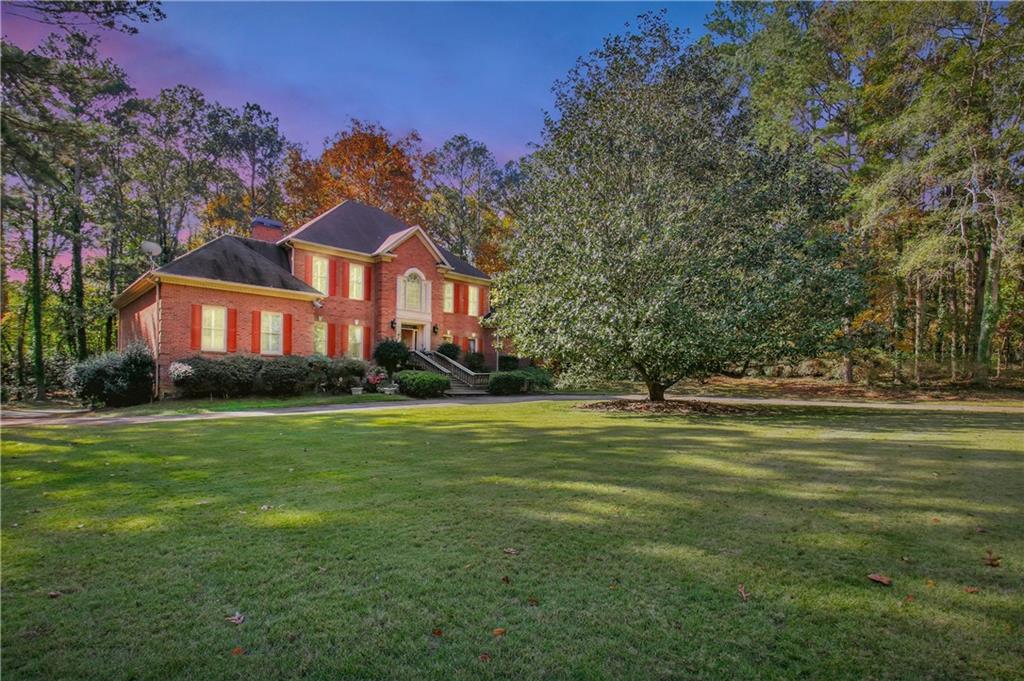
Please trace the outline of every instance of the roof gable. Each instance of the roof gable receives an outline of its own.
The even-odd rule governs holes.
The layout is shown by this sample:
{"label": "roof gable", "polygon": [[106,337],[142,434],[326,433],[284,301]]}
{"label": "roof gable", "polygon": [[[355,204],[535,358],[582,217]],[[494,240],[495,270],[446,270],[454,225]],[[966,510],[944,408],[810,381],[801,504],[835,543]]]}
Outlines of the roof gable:
{"label": "roof gable", "polygon": [[288,268],[288,257],[284,249],[274,244],[228,235],[222,235],[155,270],[155,273],[199,278],[306,293],[318,293],[315,289],[293,276]]}

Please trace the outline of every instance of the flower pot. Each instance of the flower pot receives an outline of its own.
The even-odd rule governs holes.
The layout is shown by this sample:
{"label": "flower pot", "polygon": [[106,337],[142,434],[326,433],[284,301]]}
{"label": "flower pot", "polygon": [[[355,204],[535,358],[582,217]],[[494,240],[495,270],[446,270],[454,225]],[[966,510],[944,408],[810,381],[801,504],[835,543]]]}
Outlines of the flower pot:
{"label": "flower pot", "polygon": [[352,395],[362,395],[364,391],[364,388],[360,387],[352,387],[351,390]]}

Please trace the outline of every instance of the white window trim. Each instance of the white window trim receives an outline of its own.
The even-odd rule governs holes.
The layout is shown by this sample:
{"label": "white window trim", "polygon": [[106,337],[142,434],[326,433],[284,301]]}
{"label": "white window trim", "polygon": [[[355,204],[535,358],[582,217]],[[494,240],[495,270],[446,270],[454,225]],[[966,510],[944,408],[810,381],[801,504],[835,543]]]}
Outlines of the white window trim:
{"label": "white window trim", "polygon": [[[202,352],[219,353],[227,353],[227,327],[228,323],[227,316],[227,308],[223,306],[209,305],[201,305],[201,335],[200,349]],[[205,322],[207,310],[220,310],[223,314],[223,327],[221,337],[221,347],[217,348],[208,347],[206,343],[206,326]]]}
{"label": "white window trim", "polygon": [[455,286],[454,282],[446,281],[445,280],[443,290],[443,313],[453,314],[455,307]]}
{"label": "white window trim", "polygon": [[[330,261],[327,257],[314,255],[311,260],[311,267],[310,278],[311,286],[325,295],[329,295],[330,291]],[[317,265],[322,263],[323,269],[323,286],[322,290],[317,284],[317,276],[316,278]]]}
{"label": "white window trim", "polygon": [[[284,342],[284,323],[283,325],[284,316],[281,312],[261,311],[260,350],[261,355],[279,356],[283,355]],[[280,321],[279,343],[280,345],[280,350],[269,350],[267,346],[265,335],[271,333],[263,329],[270,327],[268,322],[271,317],[277,317]]]}
{"label": "white window trim", "polygon": [[[313,345],[314,354],[322,354],[326,356],[329,355],[330,348],[327,347],[329,342],[327,322],[323,321],[314,321],[313,326]],[[322,328],[324,350],[321,352],[316,349],[318,335]]]}
{"label": "white window trim", "polygon": [[[470,285],[469,284],[467,296],[467,312],[469,316],[480,316],[480,286]],[[473,295],[475,292],[475,305],[474,302]]]}
{"label": "white window trim", "polygon": [[[348,282],[348,299],[361,300],[365,299],[366,281],[366,265],[359,263],[349,263],[348,268],[349,281]],[[361,273],[360,282],[360,289],[359,296],[355,295],[353,278],[357,270]]]}
{"label": "white window trim", "polygon": [[[348,330],[347,349],[346,356],[350,358],[359,359],[363,359],[363,348],[365,332],[363,330],[363,326],[356,324],[348,325]],[[357,344],[359,348],[358,352],[353,351],[353,335],[357,340]]]}
{"label": "white window trim", "polygon": [[[417,268],[410,268],[396,279],[396,308],[400,316],[412,322],[430,323],[432,306],[432,282]],[[410,274],[415,274],[421,279],[421,309],[410,309],[405,307],[405,281]]]}

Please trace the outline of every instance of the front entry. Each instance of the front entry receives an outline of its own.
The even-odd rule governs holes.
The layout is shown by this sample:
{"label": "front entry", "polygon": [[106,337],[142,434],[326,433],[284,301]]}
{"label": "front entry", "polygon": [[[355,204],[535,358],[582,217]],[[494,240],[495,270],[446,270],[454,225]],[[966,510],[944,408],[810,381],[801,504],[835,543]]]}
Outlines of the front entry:
{"label": "front entry", "polygon": [[404,344],[411,349],[422,349],[420,344],[421,332],[421,326],[417,325],[403,323],[401,327],[401,339]]}

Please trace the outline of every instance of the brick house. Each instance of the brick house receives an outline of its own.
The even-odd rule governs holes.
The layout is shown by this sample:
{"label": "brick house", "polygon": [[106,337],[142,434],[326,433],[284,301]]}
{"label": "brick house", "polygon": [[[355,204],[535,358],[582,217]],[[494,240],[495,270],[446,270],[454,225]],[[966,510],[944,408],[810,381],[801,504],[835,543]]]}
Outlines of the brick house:
{"label": "brick house", "polygon": [[489,276],[433,242],[419,226],[409,226],[377,208],[347,200],[286,235],[282,223],[262,218],[255,219],[251,238],[223,235],[144,275],[127,287],[113,302],[119,313],[119,347],[140,339],[151,348],[157,363],[157,395],[174,391],[167,373],[172,361],[195,355],[217,358],[235,353],[267,356],[320,354],[370,359],[373,347],[380,339],[397,338],[428,356],[445,340],[459,344],[464,352],[481,352],[489,366],[495,362],[492,334],[479,323],[489,309]]}

